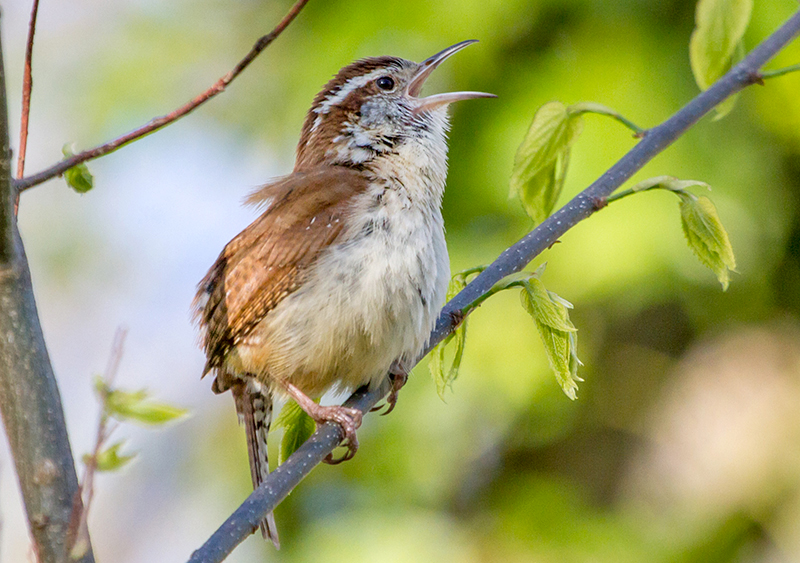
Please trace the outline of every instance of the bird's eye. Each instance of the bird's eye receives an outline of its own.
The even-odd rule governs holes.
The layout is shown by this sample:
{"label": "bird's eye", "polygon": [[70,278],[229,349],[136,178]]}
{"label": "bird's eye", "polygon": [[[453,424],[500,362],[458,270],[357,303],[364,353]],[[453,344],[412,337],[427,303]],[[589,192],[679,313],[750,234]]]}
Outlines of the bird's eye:
{"label": "bird's eye", "polygon": [[394,79],[388,76],[384,76],[377,79],[376,83],[379,88],[386,91],[392,90],[395,86],[395,82]]}

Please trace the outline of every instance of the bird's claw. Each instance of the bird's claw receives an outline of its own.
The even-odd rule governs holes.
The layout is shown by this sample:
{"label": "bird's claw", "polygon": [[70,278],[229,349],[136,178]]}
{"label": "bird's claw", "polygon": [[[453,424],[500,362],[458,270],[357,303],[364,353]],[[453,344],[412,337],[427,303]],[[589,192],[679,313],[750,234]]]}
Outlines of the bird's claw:
{"label": "bird's claw", "polygon": [[352,443],[347,441],[342,444],[347,447],[346,452],[339,458],[335,458],[333,452],[332,452],[325,457],[323,461],[327,464],[332,465],[336,465],[349,460],[353,458],[358,448],[358,442]]}
{"label": "bird's claw", "polygon": [[324,461],[329,464],[337,464],[352,459],[358,449],[358,442],[356,431],[361,425],[363,416],[362,411],[354,408],[339,406],[320,406],[313,417],[318,426],[331,421],[341,427],[345,435],[344,439],[341,445],[347,447],[347,452],[340,458],[334,458],[332,453],[327,456]]}
{"label": "bird's claw", "polygon": [[389,394],[386,399],[387,410],[380,415],[384,416],[387,415],[394,410],[398,399],[400,389],[405,385],[408,380],[408,372],[398,367],[390,373],[390,378],[392,386]]}

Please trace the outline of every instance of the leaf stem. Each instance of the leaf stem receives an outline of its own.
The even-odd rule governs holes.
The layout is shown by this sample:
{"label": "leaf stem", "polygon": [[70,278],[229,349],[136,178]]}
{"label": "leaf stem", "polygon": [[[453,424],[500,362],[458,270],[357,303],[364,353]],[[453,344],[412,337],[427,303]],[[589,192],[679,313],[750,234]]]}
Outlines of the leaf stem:
{"label": "leaf stem", "polygon": [[[599,114],[602,115],[608,115],[622,124],[633,131],[637,135],[643,135],[647,130],[640,127],[631,121],[620,114],[615,112],[610,114]],[[597,113],[595,112],[588,112],[591,113]]]}
{"label": "leaf stem", "polygon": [[633,194],[658,189],[662,189],[676,194],[682,197],[686,197],[696,200],[697,196],[688,191],[687,188],[698,187],[704,187],[710,189],[707,183],[695,180],[682,180],[669,176],[658,176],[640,182],[625,190],[612,194],[605,199],[605,204],[608,204]]}
{"label": "leaf stem", "polygon": [[470,276],[481,273],[482,271],[486,269],[486,265],[473,266],[475,267],[468,268],[457,273],[456,276],[460,276],[465,280]]}
{"label": "leaf stem", "polygon": [[767,71],[762,71],[759,76],[763,79],[774,78],[797,71],[800,71],[800,63],[783,68]]}
{"label": "leaf stem", "polygon": [[634,187],[617,192],[606,198],[607,205],[609,204],[634,194],[639,193],[656,190],[663,190],[674,193],[690,193],[683,190],[676,190],[667,188],[660,185],[655,185],[650,187],[641,189],[637,189]]}
{"label": "leaf stem", "polygon": [[634,132],[638,136],[643,135],[646,131],[618,112],[601,104],[590,102],[583,102],[569,106],[570,112],[579,115],[589,113],[606,116],[616,120]]}
{"label": "leaf stem", "polygon": [[[640,193],[640,191],[637,191],[631,188],[621,191],[611,195],[606,198],[606,203],[609,204],[616,201],[620,200],[635,193]],[[647,190],[640,190],[643,191],[649,191]],[[649,189],[655,189],[654,187]]]}

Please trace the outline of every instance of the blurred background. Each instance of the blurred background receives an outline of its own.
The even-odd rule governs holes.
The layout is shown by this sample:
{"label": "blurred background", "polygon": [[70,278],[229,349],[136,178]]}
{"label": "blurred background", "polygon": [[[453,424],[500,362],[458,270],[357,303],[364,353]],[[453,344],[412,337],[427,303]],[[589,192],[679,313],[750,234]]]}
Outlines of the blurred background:
{"label": "blurred background", "polygon": [[[716,122],[706,118],[634,178],[668,174],[707,182],[736,252],[739,267],[726,294],[684,244],[675,196],[651,192],[616,203],[574,229],[531,266],[547,260],[546,286],[574,303],[584,378],[574,403],[564,396],[550,372],[538,335],[514,291],[493,298],[471,317],[462,375],[441,402],[423,362],[415,371],[391,417],[366,417],[357,458],[339,467],[320,466],[276,511],[284,549],[278,552],[254,535],[228,561],[553,562],[784,562],[800,560],[800,75],[796,73],[746,90],[731,116]],[[447,61],[428,82],[428,93],[459,89],[495,92],[499,97],[454,106],[450,172],[444,210],[453,270],[489,262],[532,227],[518,202],[507,198],[512,160],[537,107],[548,101],[594,101],[611,106],[644,128],[660,123],[698,93],[687,60],[695,3],[689,0],[449,0],[392,2],[313,0],[291,27],[224,93],[179,123],[91,164],[97,187],[81,197],[57,179],[23,194],[19,213],[45,335],[61,388],[74,454],[78,458],[91,447],[99,411],[90,380],[104,369],[117,326],[130,330],[117,382],[128,389],[149,388],[158,398],[190,408],[192,418],[158,431],[124,425],[117,434],[139,457],[123,471],[98,477],[90,525],[98,561],[185,561],[250,492],[245,443],[230,397],[211,394],[188,311],[197,284],[226,242],[256,216],[239,203],[255,187],[290,170],[301,123],[315,93],[339,68],[359,57],[389,54],[420,60],[464,38],[482,41]],[[72,141],[78,150],[104,142],[184,103],[228,71],[285,13],[291,2],[244,0],[75,0],[42,3],[36,40],[28,174],[60,160],[62,144]],[[628,130],[605,118],[590,116],[573,153],[564,200],[584,188],[635,144]],[[3,435],[0,453],[1,560],[32,561],[13,465]],[[2,0],[2,28],[14,149],[17,145],[23,55],[30,1]],[[750,49],[798,9],[793,0],[757,0],[745,42]],[[800,62],[800,44],[794,44],[769,65],[774,68]]]}

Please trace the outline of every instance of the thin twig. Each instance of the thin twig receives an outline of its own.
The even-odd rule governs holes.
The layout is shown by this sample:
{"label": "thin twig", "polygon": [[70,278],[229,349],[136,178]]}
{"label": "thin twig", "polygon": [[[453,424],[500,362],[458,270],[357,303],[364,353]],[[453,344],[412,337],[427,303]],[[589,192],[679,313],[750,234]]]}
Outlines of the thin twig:
{"label": "thin twig", "polygon": [[16,178],[23,178],[26,153],[32,84],[32,56],[36,22],[39,4],[39,0],[34,0],[30,18],[25,54],[22,99],[21,123]]}
{"label": "thin twig", "polygon": [[[800,10],[782,26],[766,39],[743,60],[707,90],[700,94],[665,122],[649,131],[638,144],[596,181],[501,255],[442,309],[425,354],[450,333],[472,304],[506,276],[524,269],[530,261],[548,248],[569,229],[601,208],[606,198],[642,167],[726,98],[751,84],[753,74],[796,36],[800,31]],[[271,474],[190,558],[189,563],[220,563],[240,543],[256,529],[260,520],[283,500],[296,485],[344,439],[342,429],[329,423],[320,427],[312,437]],[[367,412],[389,391],[385,384],[379,390],[358,390],[345,404]]]}
{"label": "thin twig", "polygon": [[[73,513],[70,519],[70,526],[67,533],[66,550],[70,560],[79,559],[88,548],[90,544],[88,529],[88,515],[93,498],[93,482],[97,467],[98,457],[106,442],[116,426],[108,427],[109,417],[103,402],[98,424],[95,443],[92,453],[86,458],[84,474],[79,486],[78,495],[82,501],[73,503]],[[112,387],[122,358],[127,329],[121,326],[115,333],[111,351],[103,379],[107,387]]]}
{"label": "thin twig", "polygon": [[232,70],[222,77],[207,90],[175,110],[163,116],[155,118],[146,124],[107,143],[74,155],[39,173],[25,178],[21,178],[14,181],[16,188],[20,192],[60,175],[78,164],[106,155],[167,125],[186,115],[221,92],[265,49],[277,38],[296,17],[309,0],[298,0],[275,28],[268,34],[260,38],[254,45],[250,51]]}

